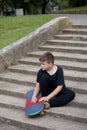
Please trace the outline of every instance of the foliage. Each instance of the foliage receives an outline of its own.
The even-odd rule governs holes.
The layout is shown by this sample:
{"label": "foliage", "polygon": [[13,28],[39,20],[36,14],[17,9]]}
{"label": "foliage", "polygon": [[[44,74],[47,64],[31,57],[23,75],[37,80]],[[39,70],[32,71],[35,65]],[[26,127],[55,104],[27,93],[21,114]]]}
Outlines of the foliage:
{"label": "foliage", "polygon": [[69,0],[58,0],[58,2],[57,2],[59,6],[59,9],[64,9],[68,7],[69,5]]}
{"label": "foliage", "polygon": [[50,11],[53,9],[53,5],[54,6],[52,1],[50,0],[46,7],[46,13],[52,12]]}
{"label": "foliage", "polygon": [[[64,9],[72,7],[76,7],[80,6],[87,5],[87,0],[29,0],[29,4],[26,3],[26,6],[28,7],[25,8],[28,13],[29,11],[29,14],[40,14],[38,13],[42,14],[40,13],[50,12],[53,8],[54,6],[58,5],[59,7],[59,9]],[[23,5],[24,0],[0,0],[0,12],[4,10],[12,9],[15,9],[15,7],[18,8],[24,8],[24,3]],[[7,1],[7,6],[6,4]],[[8,5],[8,9],[7,8]]]}
{"label": "foliage", "polygon": [[[76,10],[76,11],[83,10],[87,10],[87,6],[82,6],[78,7],[75,7],[63,9],[62,11],[73,11]],[[61,10],[59,10],[60,11],[61,13]]]}
{"label": "foliage", "polygon": [[30,6],[31,10],[31,14],[41,14],[42,3],[41,0],[38,0],[38,3],[37,0],[31,0],[31,8]]}
{"label": "foliage", "polygon": [[76,7],[85,5],[87,0],[78,0],[80,1],[76,0],[71,1],[73,0],[69,0],[69,6],[72,7]]}
{"label": "foliage", "polygon": [[31,14],[41,14],[41,6],[40,8],[36,8],[36,5],[35,7],[32,3],[31,6]]}

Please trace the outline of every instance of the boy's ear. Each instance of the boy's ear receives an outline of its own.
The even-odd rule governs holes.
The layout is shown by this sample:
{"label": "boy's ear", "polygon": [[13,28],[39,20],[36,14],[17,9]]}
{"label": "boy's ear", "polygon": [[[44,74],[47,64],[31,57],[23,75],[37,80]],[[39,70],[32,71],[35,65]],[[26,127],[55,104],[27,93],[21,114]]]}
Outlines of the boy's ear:
{"label": "boy's ear", "polygon": [[49,65],[52,66],[53,65],[50,61]]}

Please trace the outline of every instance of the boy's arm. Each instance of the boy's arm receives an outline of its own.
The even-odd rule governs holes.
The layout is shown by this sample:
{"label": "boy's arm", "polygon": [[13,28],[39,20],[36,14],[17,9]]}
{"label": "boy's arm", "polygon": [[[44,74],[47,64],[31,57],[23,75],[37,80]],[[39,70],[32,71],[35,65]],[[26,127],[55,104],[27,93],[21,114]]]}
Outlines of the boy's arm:
{"label": "boy's arm", "polygon": [[44,101],[42,100],[47,101],[58,94],[62,89],[64,87],[61,85],[59,86],[57,86],[57,88],[47,96],[41,98],[40,101]]}
{"label": "boy's arm", "polygon": [[47,98],[48,100],[55,96],[62,90],[63,86],[61,85],[59,86],[57,86],[57,88],[47,96]]}
{"label": "boy's arm", "polygon": [[36,97],[40,89],[39,83],[36,83],[36,84],[33,94],[32,98],[32,102],[36,103],[35,102],[37,101],[37,97]]}

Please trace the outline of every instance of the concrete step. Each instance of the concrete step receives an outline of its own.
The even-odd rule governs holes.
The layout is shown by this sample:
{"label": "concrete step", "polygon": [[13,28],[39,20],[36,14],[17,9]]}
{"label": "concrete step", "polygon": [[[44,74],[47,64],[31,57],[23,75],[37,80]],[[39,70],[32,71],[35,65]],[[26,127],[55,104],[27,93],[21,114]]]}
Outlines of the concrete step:
{"label": "concrete step", "polygon": [[59,116],[65,119],[67,119],[81,122],[87,123],[87,111],[86,113],[87,110],[85,109],[81,109],[81,108],[66,106],[62,106],[64,107],[60,107],[56,108],[58,107],[49,109],[46,111],[51,115],[55,116]]}
{"label": "concrete step", "polygon": [[87,41],[87,35],[83,35],[71,34],[64,34],[60,35],[56,35],[55,38],[59,40],[67,40],[80,41]]}
{"label": "concrete step", "polygon": [[[11,83],[20,84],[20,85],[32,86],[32,85],[35,85],[36,82],[36,75],[32,75],[32,74],[30,75],[29,74],[27,75],[27,74],[22,74],[22,73],[12,73],[13,72],[3,73],[3,74],[0,74],[0,79],[1,81],[11,82]],[[75,90],[75,87],[76,87],[76,90],[78,90],[79,93],[81,90],[83,90],[83,94],[85,89],[85,94],[87,91],[86,87],[85,86],[87,84],[87,82],[86,82],[87,80],[86,79],[84,79],[84,77],[83,76],[82,73],[81,74],[80,73],[78,73],[78,78],[77,75],[74,70],[74,72],[72,71],[72,72],[71,71],[65,72],[66,74],[65,74],[65,79],[67,83],[68,83],[68,81],[70,81],[69,83],[71,84],[68,85],[68,84],[67,85],[68,87],[72,87],[73,88],[74,87]],[[81,81],[81,84],[78,82]],[[32,70],[36,72],[36,70]],[[76,85],[75,86],[73,84],[75,84],[76,83]],[[68,75],[69,72],[71,73]],[[83,81],[81,81],[82,79]],[[85,82],[84,80],[86,80]],[[80,86],[80,89],[79,89]],[[72,76],[74,76],[72,77]],[[80,77],[80,76],[82,76]],[[71,81],[73,81],[71,82]],[[74,83],[74,82],[76,82]],[[82,82],[84,82],[82,83]],[[81,85],[79,86],[79,85]],[[73,79],[73,80],[72,80]],[[73,84],[72,84],[73,83]],[[72,87],[73,86],[73,87]],[[77,86],[77,87],[76,86]]]}
{"label": "concrete step", "polygon": [[[55,59],[60,60],[67,61],[65,60],[70,61],[86,62],[87,64],[87,56],[85,54],[81,54],[75,53],[74,55],[74,53],[60,52],[52,52],[54,56],[55,54]],[[35,58],[37,57],[39,60],[39,58],[42,54],[46,52],[47,51],[34,51],[36,52],[31,52],[30,54],[30,52],[26,55],[29,56],[31,59],[31,56]],[[27,57],[24,58],[27,60]],[[22,59],[19,60],[22,62]]]}
{"label": "concrete step", "polygon": [[[18,97],[16,95],[14,96],[0,94],[0,107],[2,107],[14,109],[14,108],[19,109],[24,111],[25,106],[26,98]],[[73,107],[77,107],[80,108],[78,107],[82,108],[87,109],[87,102],[86,98],[87,100],[87,95],[85,94],[76,94],[76,96],[74,100],[66,105],[66,106]],[[26,90],[25,97],[27,96],[26,95],[27,91]]]}
{"label": "concrete step", "polygon": [[82,29],[87,29],[87,25],[82,25],[78,24],[78,25],[73,24],[72,27],[75,28],[79,29],[77,28]]}
{"label": "concrete step", "polygon": [[[59,65],[64,69],[74,70],[79,71],[87,72],[87,63],[80,62],[76,61],[69,61],[59,60],[55,60],[55,64],[58,65]],[[26,57],[26,59],[25,57],[23,61],[23,59],[20,60],[21,64],[14,66],[9,67],[10,72],[11,71],[15,71],[15,70],[20,72],[24,67],[25,69],[30,68],[31,67],[32,69],[32,65],[35,65],[40,66],[40,63],[37,57],[36,58],[32,57]],[[30,65],[30,67],[29,66],[25,66],[28,65]],[[25,63],[26,65],[24,65]],[[27,74],[27,71],[26,72]]]}
{"label": "concrete step", "polygon": [[[79,129],[80,130],[86,130],[87,126],[87,124],[83,122],[86,122],[86,119],[85,110],[80,111],[83,113],[81,113],[77,112],[78,113],[76,114],[75,114],[76,113],[77,109],[74,109],[76,110],[75,113],[74,113],[74,111],[73,109],[68,109],[67,107],[68,114],[69,116],[68,120],[62,119],[64,118],[61,112],[62,110],[60,110],[60,108],[56,109],[55,113],[59,110],[60,116],[57,115],[56,117],[56,115],[54,116],[51,115],[52,113],[52,111],[54,111],[53,109],[51,110],[51,114],[45,114],[42,118],[42,116],[38,118],[29,118],[23,113],[25,112],[15,109],[14,110],[12,109],[2,108],[1,106],[0,111],[0,120],[3,120],[3,122],[6,122],[12,125],[21,126],[19,127],[24,128],[32,130],[59,130],[59,129],[62,130],[66,130],[64,129],[70,130],[74,129],[75,130]],[[77,121],[72,121],[71,118],[74,119],[74,114],[76,118]],[[83,119],[81,123],[80,120],[81,116],[82,114],[82,119]],[[71,113],[70,114],[71,111],[73,114],[72,116]],[[78,119],[77,116],[77,115],[78,114],[79,114],[78,117]],[[63,109],[64,111],[64,108],[62,108]],[[68,121],[68,126],[67,124]],[[70,111],[69,113],[69,111],[70,110]],[[61,116],[63,117],[60,117]]]}
{"label": "concrete step", "polygon": [[65,83],[67,87],[73,90],[78,93],[85,94],[87,94],[87,88],[86,85],[87,87],[87,82],[83,82],[74,80],[74,81],[69,80],[65,80]]}
{"label": "concrete step", "polygon": [[83,47],[76,47],[68,46],[70,47],[66,46],[62,46],[50,45],[45,45],[43,46],[39,46],[40,51],[41,50],[48,51],[57,52],[61,52],[74,53],[83,54],[87,54],[87,48]]}
{"label": "concrete step", "polygon": [[78,71],[80,72],[76,71],[70,70],[64,70],[64,73],[65,79],[70,80],[80,81],[83,82],[87,82],[87,73],[83,72]]}
{"label": "concrete step", "polygon": [[[33,84],[32,82],[30,83],[34,85],[27,84],[29,85],[25,85],[21,84],[23,85],[18,84],[14,83],[16,84],[12,83],[13,81],[12,82],[0,81],[0,94],[8,95],[13,96],[20,97],[24,98],[25,97],[25,93],[29,90],[33,89],[35,87],[35,83],[37,83],[33,81]],[[86,82],[80,82],[67,80],[65,82],[67,87],[75,91],[76,93],[87,94],[87,87],[85,87],[87,84]]]}
{"label": "concrete step", "polygon": [[30,63],[30,65],[21,64],[9,67],[9,71],[12,72],[21,73],[25,74],[29,74],[36,75],[38,71],[40,68],[39,66],[35,66],[31,64],[33,63]]}
{"label": "concrete step", "polygon": [[65,40],[61,39],[63,40],[59,40],[55,39],[57,40],[53,39],[51,40],[47,40],[46,44],[49,45],[63,46],[67,46],[80,47],[87,47],[87,41],[78,41],[74,40],[76,41],[69,40]]}
{"label": "concrete step", "polygon": [[18,126],[19,127],[14,126],[4,123],[0,122],[0,130],[27,130],[23,128],[21,128]]}
{"label": "concrete step", "polygon": [[87,109],[87,99],[86,101],[87,97],[87,94],[77,94],[76,92],[76,96],[74,100],[68,104],[67,105],[67,106],[71,106],[76,107],[83,108]]}
{"label": "concrete step", "polygon": [[27,74],[18,73],[6,72],[1,74],[0,75],[0,80],[3,81],[9,82],[17,84],[25,85],[29,86],[28,85],[32,86],[31,85],[35,84],[36,78],[36,76],[31,74],[27,75]]}
{"label": "concrete step", "polygon": [[[22,75],[24,77],[25,76],[24,80],[26,78],[27,78],[31,80],[32,80],[34,75],[35,77],[37,73],[39,68],[36,66],[32,66],[32,69],[31,66],[27,66],[27,69],[25,66],[26,70],[22,71],[24,72],[24,71],[28,74],[30,75],[28,75],[24,74],[15,72],[16,73],[11,72],[7,72],[7,73],[0,74],[0,78],[1,80],[8,79],[10,80],[10,78],[15,81],[16,81],[16,77],[18,81],[19,80],[22,80],[23,83]],[[87,82],[87,73],[78,71],[64,69],[64,73],[65,79],[70,80],[80,81],[83,82]],[[27,84],[27,79],[23,81],[26,81]]]}
{"label": "concrete step", "polygon": [[12,96],[20,97],[25,98],[25,95],[28,90],[34,89],[35,84],[35,82],[33,86],[28,85],[24,85],[16,84],[10,82],[0,81],[0,94]]}
{"label": "concrete step", "polygon": [[79,29],[75,28],[77,29],[72,28],[68,28],[63,30],[63,34],[76,34],[87,35],[87,29]]}
{"label": "concrete step", "polygon": [[[67,105],[69,106],[61,107],[60,109],[60,107],[56,109],[56,108],[53,109],[52,107],[51,109],[46,111],[47,113],[47,114],[55,116],[61,116],[63,118],[69,119],[69,117],[71,121],[72,120],[81,121],[82,115],[85,117],[83,118],[83,122],[86,122],[86,115],[84,116],[83,114],[84,114],[86,109],[83,109],[82,110],[81,107],[83,108],[84,105],[85,107],[86,108],[87,108],[87,103],[86,99],[87,95],[83,95],[85,96],[81,95],[84,97],[80,97],[82,96],[78,94],[76,97],[77,103],[74,99],[73,103],[74,105],[76,104],[80,105],[80,107],[80,108],[75,108],[71,107],[72,105],[72,101],[71,104],[70,102],[71,106]],[[23,110],[24,112],[25,100],[26,99],[16,98],[18,97],[6,96],[0,95],[0,107],[3,107],[12,109],[17,108],[15,109]],[[76,110],[78,113],[73,115],[73,112],[74,114]],[[80,109],[80,116],[79,117],[79,112],[78,112],[79,110]],[[83,101],[83,100],[85,100],[84,104]],[[65,109],[66,107],[67,109],[67,111]],[[68,113],[69,110],[70,113]],[[66,112],[65,114],[65,110]]]}
{"label": "concrete step", "polygon": [[[0,94],[0,107],[11,108],[11,109],[15,108],[21,110],[25,111],[24,110],[26,100],[26,98],[17,97],[6,95]],[[26,94],[25,93],[25,95],[26,95]]]}

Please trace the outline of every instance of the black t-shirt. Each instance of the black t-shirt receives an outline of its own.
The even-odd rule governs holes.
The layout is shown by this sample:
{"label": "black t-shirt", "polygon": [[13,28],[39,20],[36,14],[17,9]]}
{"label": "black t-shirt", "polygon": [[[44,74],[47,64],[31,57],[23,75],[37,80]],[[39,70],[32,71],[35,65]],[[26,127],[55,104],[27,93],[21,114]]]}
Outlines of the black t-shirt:
{"label": "black t-shirt", "polygon": [[47,74],[48,75],[49,87],[51,93],[57,86],[62,85],[64,90],[65,86],[64,79],[63,70],[60,66],[57,66],[57,71],[52,75],[51,75],[45,70],[40,69],[38,72],[37,77],[37,82],[40,83],[42,75],[46,74],[45,75]]}

